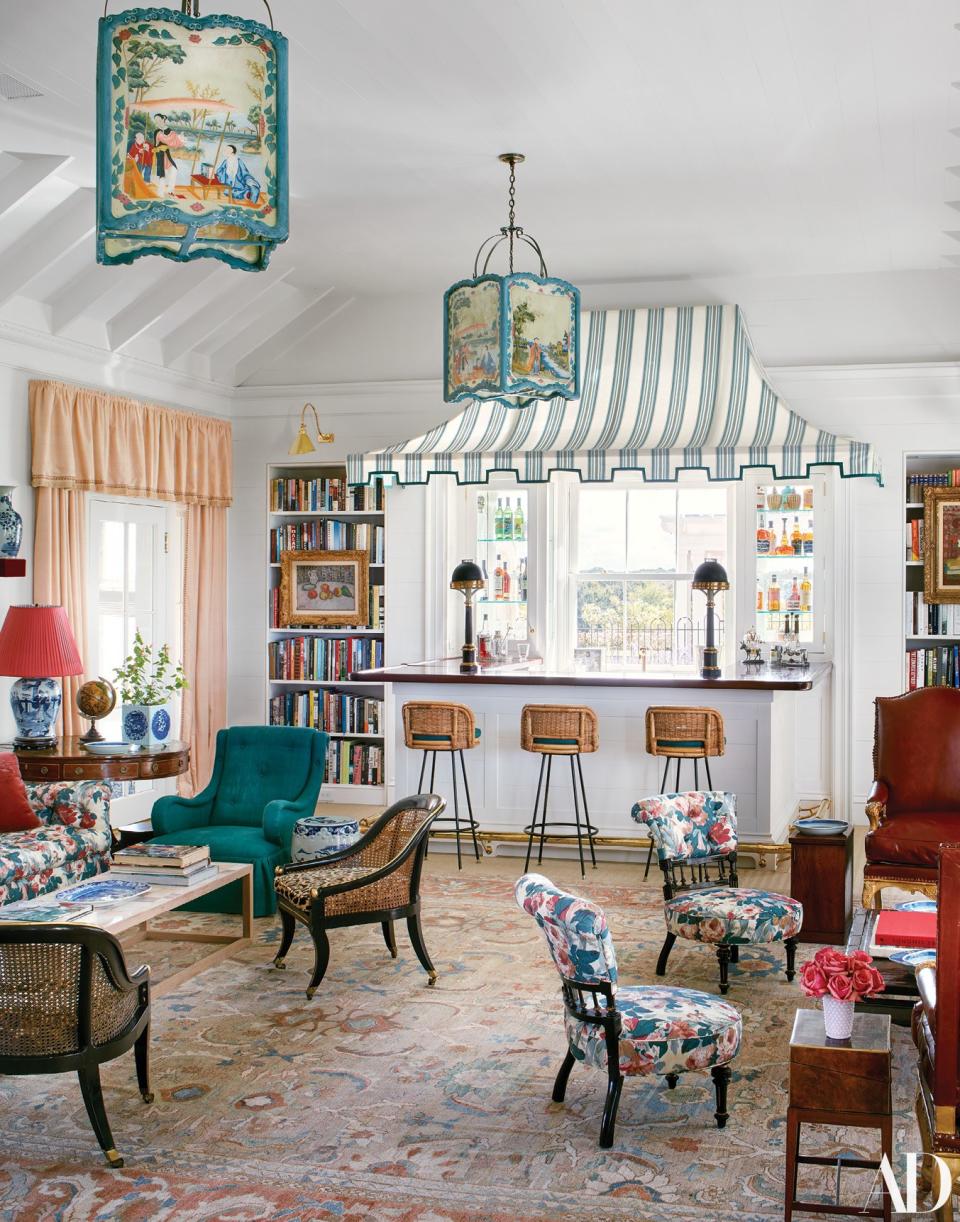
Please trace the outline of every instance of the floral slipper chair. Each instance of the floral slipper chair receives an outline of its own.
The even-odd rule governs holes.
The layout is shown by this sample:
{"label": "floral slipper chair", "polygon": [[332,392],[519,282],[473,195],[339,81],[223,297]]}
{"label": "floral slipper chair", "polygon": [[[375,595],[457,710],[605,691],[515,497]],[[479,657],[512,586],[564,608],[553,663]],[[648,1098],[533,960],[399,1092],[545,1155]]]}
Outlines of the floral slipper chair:
{"label": "floral slipper chair", "polygon": [[726,1101],[731,1061],[738,1055],[743,1024],[738,1010],[714,995],[685,989],[656,986],[618,987],[614,947],[603,910],[589,901],[561,891],[542,875],[524,874],[515,885],[516,902],[540,925],[561,980],[568,1051],[556,1077],[552,1097],[557,1103],[564,1100],[568,1078],[576,1060],[607,1070],[607,1091],[598,1144],[605,1149],[611,1147],[624,1075],[656,1075],[664,1077],[672,1090],[683,1072],[710,1070],[715,1086],[717,1127],[724,1128],[728,1117]]}
{"label": "floral slipper chair", "polygon": [[664,909],[667,931],[655,974],[665,976],[668,957],[678,937],[715,946],[719,965],[721,994],[728,993],[728,964],[738,961],[740,945],[785,944],[787,981],[794,979],[796,942],[803,920],[803,905],[795,899],[775,893],[739,887],[736,867],[737,833],[734,793],[693,791],[645,798],[633,806],[632,817],[646,826],[655,848],[664,878]]}

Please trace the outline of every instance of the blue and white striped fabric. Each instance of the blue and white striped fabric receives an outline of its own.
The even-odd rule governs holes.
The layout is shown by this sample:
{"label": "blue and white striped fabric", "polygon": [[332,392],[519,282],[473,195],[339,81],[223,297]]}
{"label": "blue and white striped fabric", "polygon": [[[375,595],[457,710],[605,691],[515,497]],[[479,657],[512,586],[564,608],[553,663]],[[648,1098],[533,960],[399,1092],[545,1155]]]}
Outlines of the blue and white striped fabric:
{"label": "blue and white striped fabric", "polygon": [[580,401],[550,400],[517,410],[495,402],[471,402],[467,409],[424,435],[375,453],[348,456],[348,482],[365,484],[371,477],[392,474],[400,484],[425,483],[432,473],[453,473],[461,484],[486,483],[491,472],[514,471],[520,482],[543,482],[555,471],[577,472],[584,483],[610,481],[618,470],[639,472],[652,483],[674,481],[681,469],[701,470],[714,480],[740,480],[750,468],[763,468],[776,479],[808,478],[813,467],[836,466],[844,477],[864,476],[883,481],[872,446],[815,428],[778,399],[753,352],[739,307],[730,305],[591,311],[582,316]]}

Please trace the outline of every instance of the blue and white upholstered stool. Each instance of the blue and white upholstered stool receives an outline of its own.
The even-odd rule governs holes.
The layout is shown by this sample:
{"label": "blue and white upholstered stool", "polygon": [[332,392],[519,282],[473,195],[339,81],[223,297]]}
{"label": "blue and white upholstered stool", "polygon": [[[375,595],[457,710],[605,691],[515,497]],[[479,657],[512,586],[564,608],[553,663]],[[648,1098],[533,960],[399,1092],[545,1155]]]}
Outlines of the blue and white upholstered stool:
{"label": "blue and white upholstered stool", "polygon": [[349,848],[361,837],[358,819],[341,816],[327,816],[314,814],[297,820],[293,832],[291,861],[298,862],[322,858]]}

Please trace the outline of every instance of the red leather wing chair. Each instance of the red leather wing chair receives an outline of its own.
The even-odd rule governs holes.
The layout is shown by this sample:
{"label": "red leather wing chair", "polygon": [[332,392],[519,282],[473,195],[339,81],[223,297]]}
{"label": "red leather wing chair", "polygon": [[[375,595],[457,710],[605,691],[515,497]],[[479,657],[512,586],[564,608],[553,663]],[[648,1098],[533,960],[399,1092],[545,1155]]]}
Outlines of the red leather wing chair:
{"label": "red leather wing chair", "polygon": [[924,688],[903,695],[875,700],[874,783],[865,809],[871,829],[866,835],[863,906],[881,906],[881,888],[894,886],[936,897],[939,845],[960,840],[960,690],[951,688]]}
{"label": "red leather wing chair", "polygon": [[[920,998],[914,1010],[912,1022],[913,1038],[918,1050],[918,1083],[916,1109],[924,1153],[937,1155],[955,1183],[960,1170],[960,1130],[958,1126],[958,1105],[960,1101],[960,844],[944,844],[941,848],[939,867],[940,896],[938,917],[936,966],[923,966],[916,972]],[[924,1166],[924,1184],[928,1187],[932,1178],[935,1200],[940,1194],[941,1167],[927,1159]],[[954,1215],[952,1201],[950,1197],[936,1215],[938,1222],[952,1222]]]}

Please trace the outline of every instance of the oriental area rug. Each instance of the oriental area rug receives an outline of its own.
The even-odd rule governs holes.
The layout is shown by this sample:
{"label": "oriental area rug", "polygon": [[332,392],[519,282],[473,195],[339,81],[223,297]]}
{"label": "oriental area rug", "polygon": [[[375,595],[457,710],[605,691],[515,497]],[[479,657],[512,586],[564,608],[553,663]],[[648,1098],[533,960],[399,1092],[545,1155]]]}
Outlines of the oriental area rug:
{"label": "oriental area rug", "polygon": [[[281,1219],[285,1222],[368,1219],[386,1222],[525,1222],[529,1219],[745,1222],[782,1218],[789,1040],[795,1008],[809,1003],[782,975],[782,955],[742,951],[728,999],[744,1012],[744,1040],[731,1082],[728,1127],[715,1129],[710,1075],[687,1073],[673,1092],[659,1079],[626,1080],[612,1150],[597,1146],[606,1075],[581,1065],[574,1067],[564,1105],[551,1102],[551,1086],[565,1049],[558,979],[535,922],[515,906],[510,882],[471,865],[461,876],[425,879],[423,926],[440,978],[431,990],[398,924],[399,960],[390,960],[377,925],[333,930],[329,971],[312,1003],[304,995],[313,956],[308,936],[300,926],[284,972],[270,968],[280,927],[272,920],[257,921],[255,944],[153,1003],[153,1105],[138,1097],[132,1053],[103,1067],[105,1102],[125,1168],[107,1169],[88,1125],[75,1076],[0,1078],[0,1216],[4,1222],[102,1220],[133,1222]],[[664,928],[658,887],[604,886],[602,867],[576,889],[607,909],[624,984],[651,983]],[[912,1110],[914,1061],[908,1032],[895,1027],[895,1144],[899,1154],[920,1148]],[[678,944],[670,958],[668,984],[716,991],[716,958],[707,948]],[[805,1130],[805,1152],[875,1157],[874,1131]],[[831,1193],[831,1171],[803,1169],[803,1196]],[[865,1203],[874,1174],[849,1173],[844,1199]],[[214,928],[226,918],[199,916],[165,918]],[[150,943],[150,955],[168,954],[167,944]]]}

